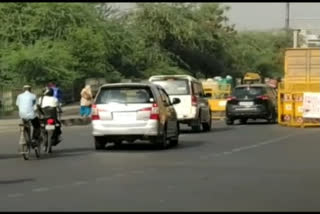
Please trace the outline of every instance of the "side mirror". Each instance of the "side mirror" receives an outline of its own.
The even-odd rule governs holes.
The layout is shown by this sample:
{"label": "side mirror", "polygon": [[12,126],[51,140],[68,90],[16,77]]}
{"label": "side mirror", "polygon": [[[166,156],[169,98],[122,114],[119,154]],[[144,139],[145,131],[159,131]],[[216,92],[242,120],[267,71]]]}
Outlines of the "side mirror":
{"label": "side mirror", "polygon": [[173,98],[172,105],[179,104],[181,101],[179,98]]}

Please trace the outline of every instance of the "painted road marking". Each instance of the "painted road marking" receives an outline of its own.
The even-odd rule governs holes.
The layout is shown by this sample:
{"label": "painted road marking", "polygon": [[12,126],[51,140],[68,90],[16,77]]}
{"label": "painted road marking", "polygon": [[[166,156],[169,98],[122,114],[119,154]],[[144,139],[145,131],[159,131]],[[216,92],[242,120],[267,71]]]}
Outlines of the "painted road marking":
{"label": "painted road marking", "polygon": [[42,192],[49,191],[49,188],[45,187],[41,187],[43,188],[38,188],[32,189],[32,192]]}
{"label": "painted road marking", "polygon": [[89,183],[85,181],[84,181],[77,181],[72,184],[73,185],[84,185]]}
{"label": "painted road marking", "polygon": [[9,194],[8,197],[11,198],[21,197],[25,195],[21,193],[15,193],[13,194]]}
{"label": "painted road marking", "polygon": [[230,151],[227,151],[220,153],[213,154],[205,156],[201,156],[200,159],[203,160],[211,156],[212,157],[216,157],[228,155],[239,152],[251,149],[257,148],[261,146],[269,144],[276,143],[294,136],[300,135],[302,134],[290,134],[285,136],[284,136],[260,142],[256,144],[246,146],[235,148]]}

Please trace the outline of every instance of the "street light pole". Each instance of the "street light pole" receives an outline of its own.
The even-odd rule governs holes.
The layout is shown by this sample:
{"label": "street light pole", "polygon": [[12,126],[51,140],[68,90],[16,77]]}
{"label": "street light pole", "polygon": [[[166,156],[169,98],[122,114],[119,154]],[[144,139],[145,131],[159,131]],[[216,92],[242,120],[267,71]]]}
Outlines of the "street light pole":
{"label": "street light pole", "polygon": [[289,32],[290,22],[290,3],[286,3],[286,13],[285,28],[288,33]]}

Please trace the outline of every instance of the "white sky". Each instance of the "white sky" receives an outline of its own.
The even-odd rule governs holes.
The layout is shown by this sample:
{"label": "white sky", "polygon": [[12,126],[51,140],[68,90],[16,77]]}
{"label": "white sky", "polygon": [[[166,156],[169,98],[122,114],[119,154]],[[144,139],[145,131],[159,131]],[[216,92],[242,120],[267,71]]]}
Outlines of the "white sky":
{"label": "white sky", "polygon": [[[277,29],[285,27],[285,13],[286,15],[285,6],[286,3],[223,3],[232,7],[231,9],[227,14],[230,20],[230,23],[235,23],[238,30],[254,30]],[[290,3],[290,26],[294,28],[319,28],[320,30],[320,2],[318,3]],[[113,3],[123,9],[129,9],[134,7],[135,3]],[[319,20],[293,20],[300,18],[315,18],[319,19]]]}

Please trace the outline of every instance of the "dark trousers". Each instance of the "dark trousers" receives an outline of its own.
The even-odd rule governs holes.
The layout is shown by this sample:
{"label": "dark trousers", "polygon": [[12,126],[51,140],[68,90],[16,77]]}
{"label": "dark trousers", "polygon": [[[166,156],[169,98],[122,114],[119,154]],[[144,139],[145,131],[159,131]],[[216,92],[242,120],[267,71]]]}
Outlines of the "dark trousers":
{"label": "dark trousers", "polygon": [[[33,119],[32,118],[31,123],[33,127],[32,139],[38,140],[37,139],[39,138],[40,134],[40,122],[38,117],[37,117]],[[27,120],[23,120],[24,124],[27,123]]]}

